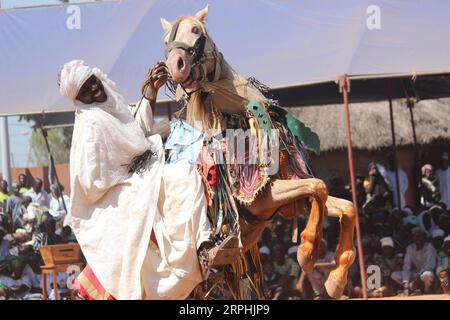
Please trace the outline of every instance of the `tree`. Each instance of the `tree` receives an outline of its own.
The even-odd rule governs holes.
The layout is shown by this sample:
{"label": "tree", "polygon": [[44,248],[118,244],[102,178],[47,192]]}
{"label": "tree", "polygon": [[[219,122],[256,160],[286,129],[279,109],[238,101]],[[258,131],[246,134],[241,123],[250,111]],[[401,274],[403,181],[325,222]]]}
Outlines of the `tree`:
{"label": "tree", "polygon": [[[62,163],[69,163],[71,142],[73,127],[59,127],[57,128],[52,128],[47,130],[48,134],[48,141],[50,149],[55,161],[55,164]],[[34,129],[31,138],[31,149],[30,160],[37,166],[49,166],[49,156],[43,135],[40,129]]]}
{"label": "tree", "polygon": [[[48,152],[42,132],[40,127],[43,122],[43,115],[26,115],[20,117],[18,121],[25,121],[34,123],[32,135],[30,141],[31,148],[30,159],[29,159],[35,166],[46,166],[50,165]],[[56,127],[47,129],[49,146],[55,161],[55,164],[62,163],[68,163],[69,161],[73,128],[72,126]]]}

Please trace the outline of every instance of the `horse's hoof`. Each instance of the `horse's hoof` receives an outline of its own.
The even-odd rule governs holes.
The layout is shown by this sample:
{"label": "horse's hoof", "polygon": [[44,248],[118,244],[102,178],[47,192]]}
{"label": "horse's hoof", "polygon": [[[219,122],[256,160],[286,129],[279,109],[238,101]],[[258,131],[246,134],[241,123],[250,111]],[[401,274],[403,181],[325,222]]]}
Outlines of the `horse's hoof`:
{"label": "horse's hoof", "polygon": [[343,294],[345,287],[346,284],[339,283],[336,279],[333,278],[331,273],[325,283],[325,288],[329,296],[335,299],[340,299],[340,298]]}
{"label": "horse's hoof", "polygon": [[299,251],[297,253],[297,259],[300,266],[304,272],[308,274],[309,273],[313,271],[315,262],[313,258],[304,254]]}

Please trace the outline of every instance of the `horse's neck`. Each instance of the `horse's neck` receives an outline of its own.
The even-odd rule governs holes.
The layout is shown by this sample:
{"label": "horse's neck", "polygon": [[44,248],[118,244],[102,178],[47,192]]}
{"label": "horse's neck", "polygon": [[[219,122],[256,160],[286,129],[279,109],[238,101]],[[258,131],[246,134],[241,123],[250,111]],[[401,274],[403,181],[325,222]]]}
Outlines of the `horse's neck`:
{"label": "horse's neck", "polygon": [[188,122],[196,128],[203,131],[212,130],[214,134],[219,133],[226,129],[226,122],[223,113],[234,114],[241,114],[246,111],[245,106],[252,100],[256,100],[263,105],[266,99],[261,92],[255,88],[242,76],[233,69],[223,57],[219,65],[220,69],[220,74],[217,81],[207,82],[203,83],[203,88],[210,93],[206,101],[198,91],[192,96],[188,104],[187,117]]}

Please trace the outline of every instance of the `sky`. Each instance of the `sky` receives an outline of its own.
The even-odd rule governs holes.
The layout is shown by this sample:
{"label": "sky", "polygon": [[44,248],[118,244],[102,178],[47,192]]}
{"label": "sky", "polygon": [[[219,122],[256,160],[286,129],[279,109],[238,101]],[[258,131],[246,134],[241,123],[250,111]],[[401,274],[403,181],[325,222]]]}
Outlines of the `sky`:
{"label": "sky", "polygon": [[[8,117],[11,163],[11,167],[24,167],[33,166],[34,164],[29,161],[31,132],[32,133],[31,124],[24,121],[19,122],[19,117]],[[13,8],[43,5],[59,4],[61,2],[57,0],[0,0],[1,8]],[[86,0],[72,0],[69,2],[86,2]],[[2,160],[0,158],[0,166]],[[11,178],[15,180],[15,177]]]}

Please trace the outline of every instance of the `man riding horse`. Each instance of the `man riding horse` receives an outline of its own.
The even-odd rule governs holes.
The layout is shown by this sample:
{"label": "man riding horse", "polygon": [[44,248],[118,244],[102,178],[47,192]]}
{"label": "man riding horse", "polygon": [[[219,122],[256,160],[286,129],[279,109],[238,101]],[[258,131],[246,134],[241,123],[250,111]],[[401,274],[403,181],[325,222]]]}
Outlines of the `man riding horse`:
{"label": "man riding horse", "polygon": [[[345,200],[329,197],[324,183],[313,176],[306,150],[317,150],[317,143],[311,131],[265,96],[265,88],[254,80],[250,81],[237,74],[226,62],[207,33],[204,25],[208,11],[207,7],[192,17],[182,17],[174,23],[161,19],[166,35],[167,68],[160,64],[151,69],[142,89],[145,98],[131,112],[124,107],[123,98],[116,92],[115,87],[98,69],[91,69],[79,62],[66,64],[61,76],[61,92],[77,105],[71,161],[73,227],[93,273],[94,280],[100,280],[101,288],[93,288],[117,298],[148,299],[169,298],[183,298],[215,268],[233,263],[224,269],[235,276],[231,291],[238,289],[241,278],[250,264],[259,277],[257,240],[268,221],[277,213],[289,219],[310,211],[309,221],[302,235],[297,257],[304,272],[311,272],[317,257],[317,247],[322,235],[322,222],[325,215],[340,218],[341,233],[336,252],[336,268],[330,272],[325,287],[330,297],[339,298],[347,282],[347,272],[355,257],[353,244],[354,218],[353,204]],[[166,170],[161,139],[150,135],[154,126],[152,116],[157,90],[167,79],[185,105],[186,117],[173,125],[165,148],[191,147],[179,139],[185,130],[202,138],[192,158],[180,156]],[[227,129],[245,129],[257,140],[257,163],[240,163],[229,151],[231,146],[217,135]],[[263,160],[264,134],[279,131],[280,151],[269,155],[272,160],[279,157],[279,172],[269,174]],[[91,101],[82,101],[85,84],[91,92]],[[106,84],[106,101],[99,89],[100,83]],[[198,173],[192,162],[200,160]],[[117,247],[113,250],[108,250],[112,243]],[[248,149],[243,159],[248,160]],[[204,271],[202,277],[199,259]]]}

